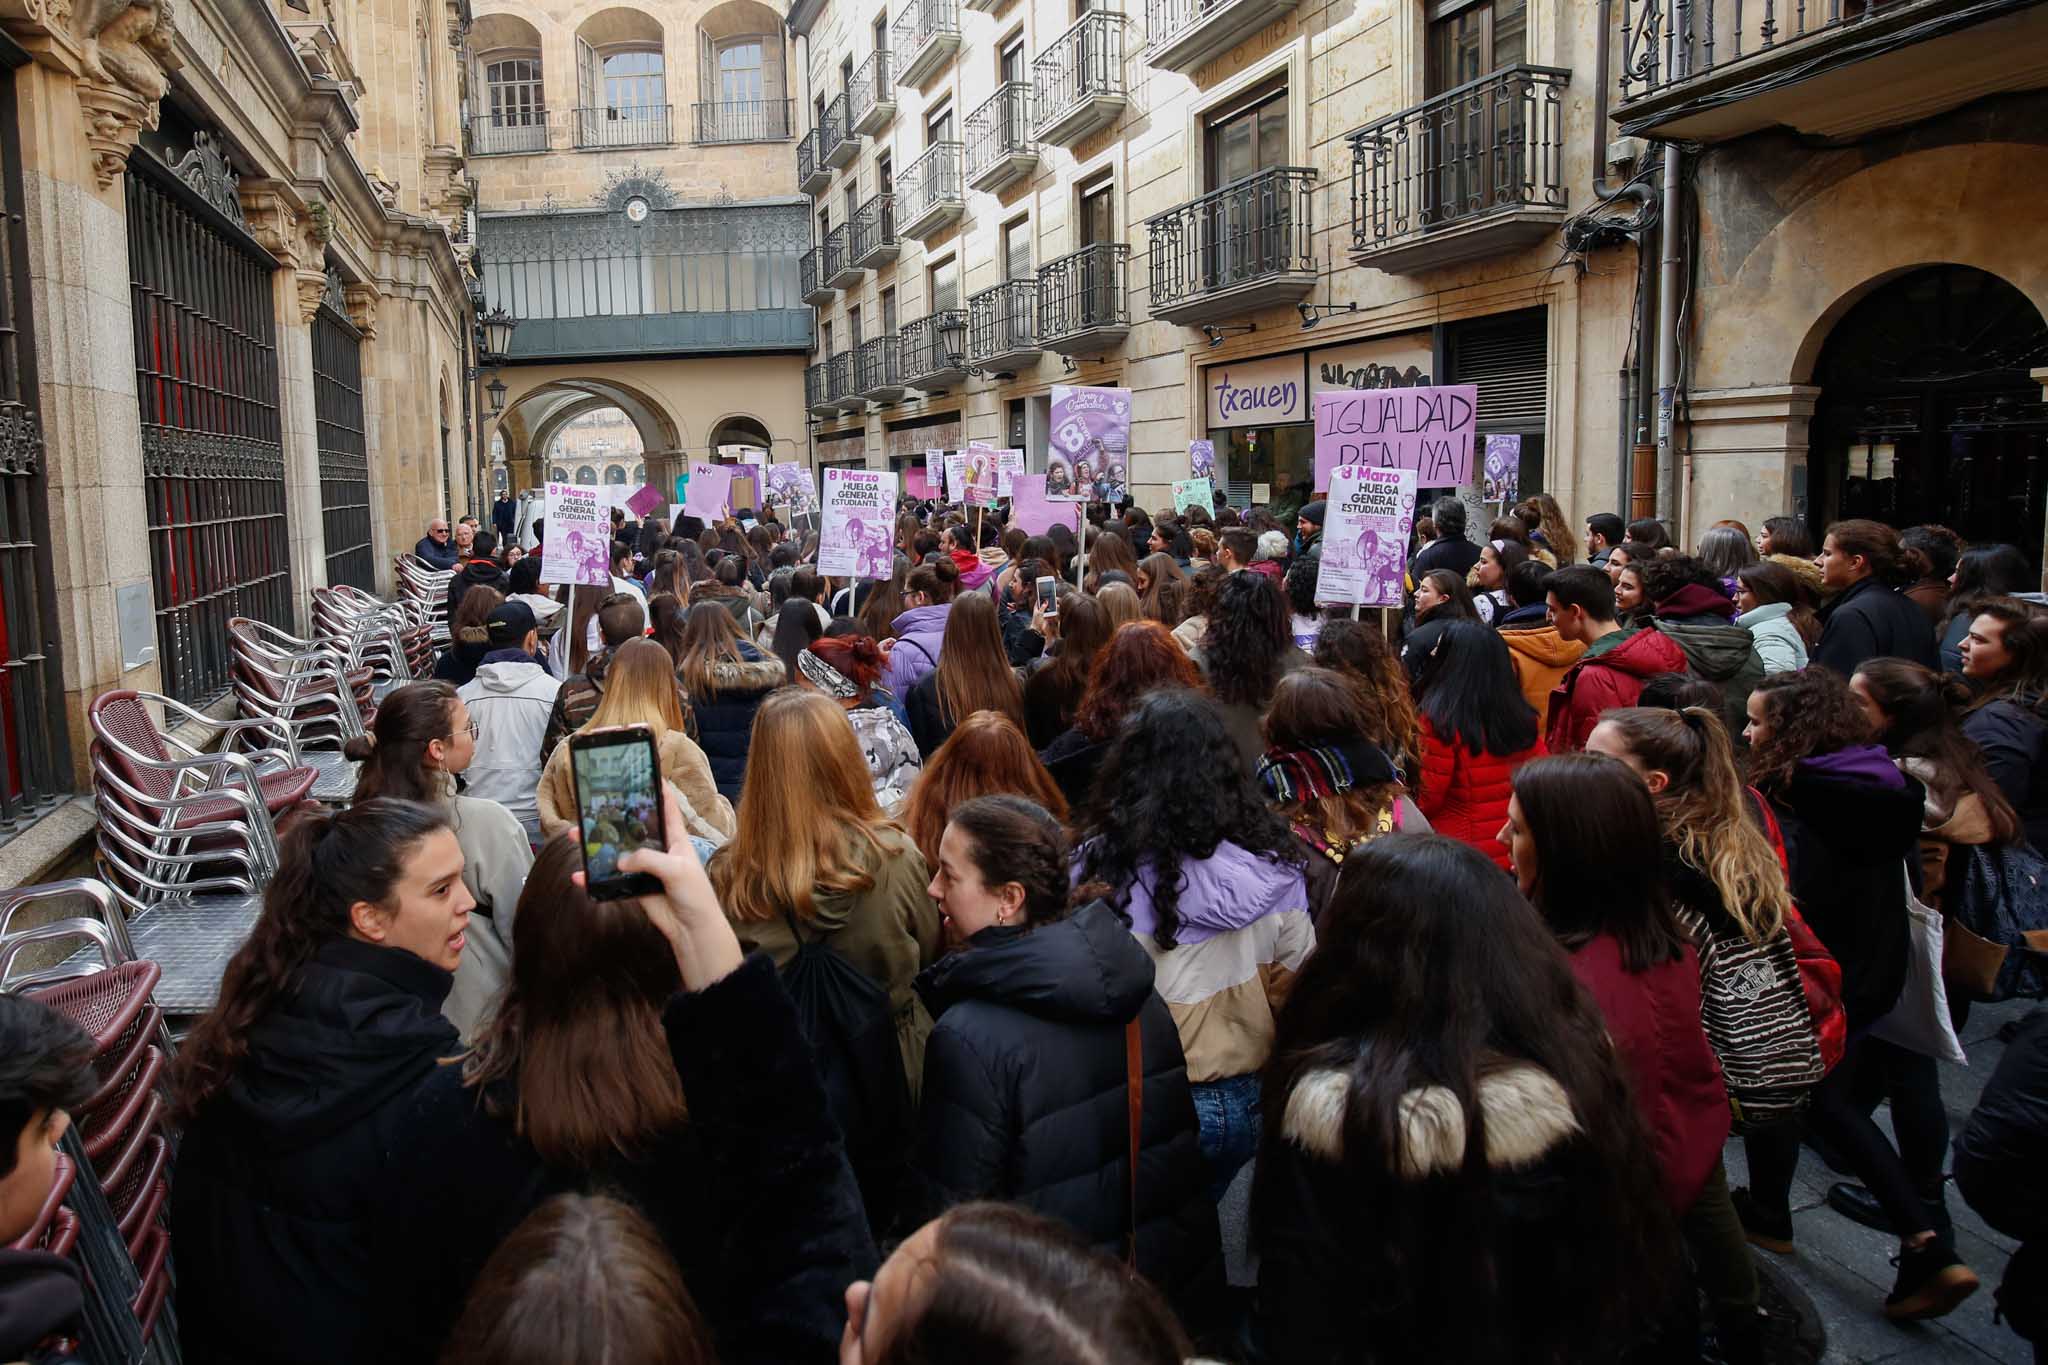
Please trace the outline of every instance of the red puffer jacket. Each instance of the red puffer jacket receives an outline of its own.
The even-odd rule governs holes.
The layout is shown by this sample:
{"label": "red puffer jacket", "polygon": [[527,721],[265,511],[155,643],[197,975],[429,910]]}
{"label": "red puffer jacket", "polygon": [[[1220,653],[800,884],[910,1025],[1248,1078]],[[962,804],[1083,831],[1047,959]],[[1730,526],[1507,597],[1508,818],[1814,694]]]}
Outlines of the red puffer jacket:
{"label": "red puffer jacket", "polygon": [[1635,706],[1646,678],[1665,672],[1687,672],[1688,664],[1683,650],[1671,639],[1655,629],[1640,629],[1604,649],[1599,641],[1565,674],[1551,696],[1547,736],[1548,752],[1563,753],[1581,751],[1604,710]]}
{"label": "red puffer jacket", "polygon": [[1691,1207],[1719,1157],[1731,1127],[1729,1100],[1720,1068],[1703,1031],[1697,961],[1693,947],[1687,946],[1681,959],[1631,974],[1624,968],[1618,940],[1602,933],[1571,954],[1571,969],[1595,998],[1632,1084],[1636,1105],[1650,1133],[1670,1207],[1680,1214]]}
{"label": "red puffer jacket", "polygon": [[1440,737],[1426,716],[1421,718],[1422,789],[1415,802],[1436,833],[1456,838],[1477,848],[1505,871],[1512,867],[1508,850],[1496,837],[1505,822],[1512,793],[1511,776],[1524,762],[1547,754],[1541,737],[1529,749],[1507,756],[1471,752],[1457,735]]}

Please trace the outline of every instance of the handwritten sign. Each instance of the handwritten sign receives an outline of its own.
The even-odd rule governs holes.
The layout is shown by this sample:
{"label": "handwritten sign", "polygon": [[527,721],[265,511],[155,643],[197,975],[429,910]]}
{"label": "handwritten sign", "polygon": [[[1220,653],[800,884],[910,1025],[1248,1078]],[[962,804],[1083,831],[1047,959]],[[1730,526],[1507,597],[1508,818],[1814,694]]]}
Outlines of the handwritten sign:
{"label": "handwritten sign", "polygon": [[1326,392],[1315,395],[1315,489],[1328,490],[1333,471],[1342,464],[1415,471],[1420,484],[1433,487],[1464,484],[1471,481],[1477,394],[1474,384],[1430,387]]}
{"label": "handwritten sign", "polygon": [[726,514],[734,471],[732,466],[692,461],[685,499],[685,514],[711,522]]}
{"label": "handwritten sign", "polygon": [[1412,527],[1417,490],[1417,474],[1411,469],[1388,469],[1345,463],[1332,471],[1323,544],[1315,596],[1318,603],[1343,603],[1388,607],[1402,604],[1405,550]]}
{"label": "handwritten sign", "polygon": [[887,471],[827,467],[823,472],[823,506],[817,567],[822,574],[836,577],[887,578],[893,569],[893,509],[896,502],[897,474]]}
{"label": "handwritten sign", "polygon": [[598,486],[551,482],[546,485],[544,513],[547,533],[544,544],[541,582],[610,585],[609,559],[610,539],[608,507]]}
{"label": "handwritten sign", "polygon": [[1199,507],[1206,511],[1211,510],[1213,503],[1212,481],[1206,477],[1178,481],[1172,482],[1175,513],[1183,513],[1192,507]]}

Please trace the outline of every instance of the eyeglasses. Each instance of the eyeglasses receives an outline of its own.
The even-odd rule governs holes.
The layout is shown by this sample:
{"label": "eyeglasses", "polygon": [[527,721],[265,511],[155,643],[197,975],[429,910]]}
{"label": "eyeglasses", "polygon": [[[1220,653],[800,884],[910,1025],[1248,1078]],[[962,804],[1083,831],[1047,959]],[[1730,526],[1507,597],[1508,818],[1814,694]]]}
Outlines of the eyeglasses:
{"label": "eyeglasses", "polygon": [[437,527],[435,528],[430,528],[429,534],[436,536],[444,536],[450,533],[448,527]]}
{"label": "eyeglasses", "polygon": [[480,732],[480,723],[473,718],[464,729],[469,737],[473,741],[479,738]]}

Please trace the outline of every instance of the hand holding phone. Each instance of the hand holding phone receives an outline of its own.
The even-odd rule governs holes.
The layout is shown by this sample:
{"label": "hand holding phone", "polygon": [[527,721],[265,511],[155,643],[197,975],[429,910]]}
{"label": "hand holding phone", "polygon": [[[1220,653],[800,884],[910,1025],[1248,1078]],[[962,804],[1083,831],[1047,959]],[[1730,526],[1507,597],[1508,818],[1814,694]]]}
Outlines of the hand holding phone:
{"label": "hand holding phone", "polygon": [[1041,576],[1036,579],[1035,588],[1041,613],[1047,617],[1056,617],[1058,613],[1057,599],[1060,580],[1051,576]]}
{"label": "hand holding phone", "polygon": [[651,731],[642,725],[589,731],[570,736],[570,768],[575,789],[588,895],[599,901],[652,894],[661,888],[655,876],[623,869],[620,864],[622,857],[641,848],[668,849],[668,832],[658,751]]}
{"label": "hand holding phone", "polygon": [[689,838],[676,791],[664,781],[662,788],[663,825],[671,840],[663,849],[648,845],[625,853],[619,860],[625,872],[653,877],[659,887],[655,893],[636,897],[636,903],[670,945],[684,990],[700,991],[741,967],[744,954]]}

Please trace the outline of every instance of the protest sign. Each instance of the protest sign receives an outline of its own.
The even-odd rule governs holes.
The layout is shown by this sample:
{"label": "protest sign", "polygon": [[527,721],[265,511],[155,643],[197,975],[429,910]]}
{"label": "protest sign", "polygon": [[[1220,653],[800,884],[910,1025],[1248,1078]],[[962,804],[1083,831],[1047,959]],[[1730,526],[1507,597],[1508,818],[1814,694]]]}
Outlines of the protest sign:
{"label": "protest sign", "polygon": [[945,502],[957,504],[965,501],[965,480],[966,454],[957,452],[944,455],[944,474]]}
{"label": "protest sign", "polygon": [[1210,440],[1196,440],[1190,442],[1189,448],[1190,458],[1190,479],[1214,479],[1214,443]]}
{"label": "protest sign", "polygon": [[1213,509],[1213,493],[1211,480],[1205,477],[1177,481],[1172,484],[1175,513],[1184,513],[1189,507],[1201,507],[1205,512]]}
{"label": "protest sign", "polygon": [[903,470],[903,491],[906,496],[920,500],[937,500],[940,489],[932,483],[926,469],[913,467]]}
{"label": "protest sign", "polygon": [[893,569],[894,510],[897,494],[897,474],[887,471],[827,467],[823,472],[823,505],[817,566],[820,573],[834,577],[887,578]]}
{"label": "protest sign", "polygon": [[724,516],[729,506],[729,496],[733,475],[733,467],[692,461],[685,499],[686,514],[711,522]]}
{"label": "protest sign", "polygon": [[1517,501],[1522,437],[1518,434],[1493,434],[1485,437],[1484,484],[1486,501],[1505,505]]}
{"label": "protest sign", "polygon": [[1051,439],[1048,460],[1048,497],[1113,503],[1127,496],[1128,451],[1131,419],[1131,395],[1128,389],[1118,388],[1054,385],[1050,409]]}
{"label": "protest sign", "polygon": [[1051,500],[1045,493],[1047,475],[1021,473],[1013,476],[1011,522],[1030,535],[1045,535],[1054,524],[1063,524],[1078,530],[1081,505],[1070,500]]}
{"label": "protest sign", "polygon": [[816,512],[818,508],[814,489],[809,471],[802,463],[787,462],[768,466],[765,470],[769,501],[788,508],[794,515]]}
{"label": "protest sign", "polygon": [[977,442],[971,443],[966,452],[963,477],[964,501],[969,506],[984,507],[993,506],[997,500],[998,474],[997,464],[999,452],[993,448]]}
{"label": "protest sign", "polygon": [[659,488],[650,483],[644,485],[629,496],[625,504],[627,509],[634,517],[643,519],[664,503]]}
{"label": "protest sign", "polygon": [[1463,484],[1471,481],[1477,394],[1474,384],[1396,389],[1325,391],[1314,396],[1315,456],[1314,489],[1329,490],[1331,473],[1337,466],[1356,465],[1382,469],[1405,469],[1417,472],[1419,485],[1433,487]]}
{"label": "protest sign", "polygon": [[943,449],[929,448],[925,450],[925,477],[929,488],[935,491],[926,496],[938,497],[938,490],[946,488],[946,453]]}
{"label": "protest sign", "polygon": [[1025,471],[1025,457],[1022,449],[1006,449],[996,452],[996,495],[1000,498],[1013,496],[1013,478]]}
{"label": "protest sign", "polygon": [[1418,475],[1411,469],[1386,469],[1347,463],[1332,470],[1321,559],[1315,596],[1317,602],[1392,607],[1402,604],[1405,551],[1413,521]]}
{"label": "protest sign", "polygon": [[542,582],[609,586],[611,579],[609,569],[609,510],[598,486],[550,482],[546,485],[544,514],[546,526],[541,577]]}

